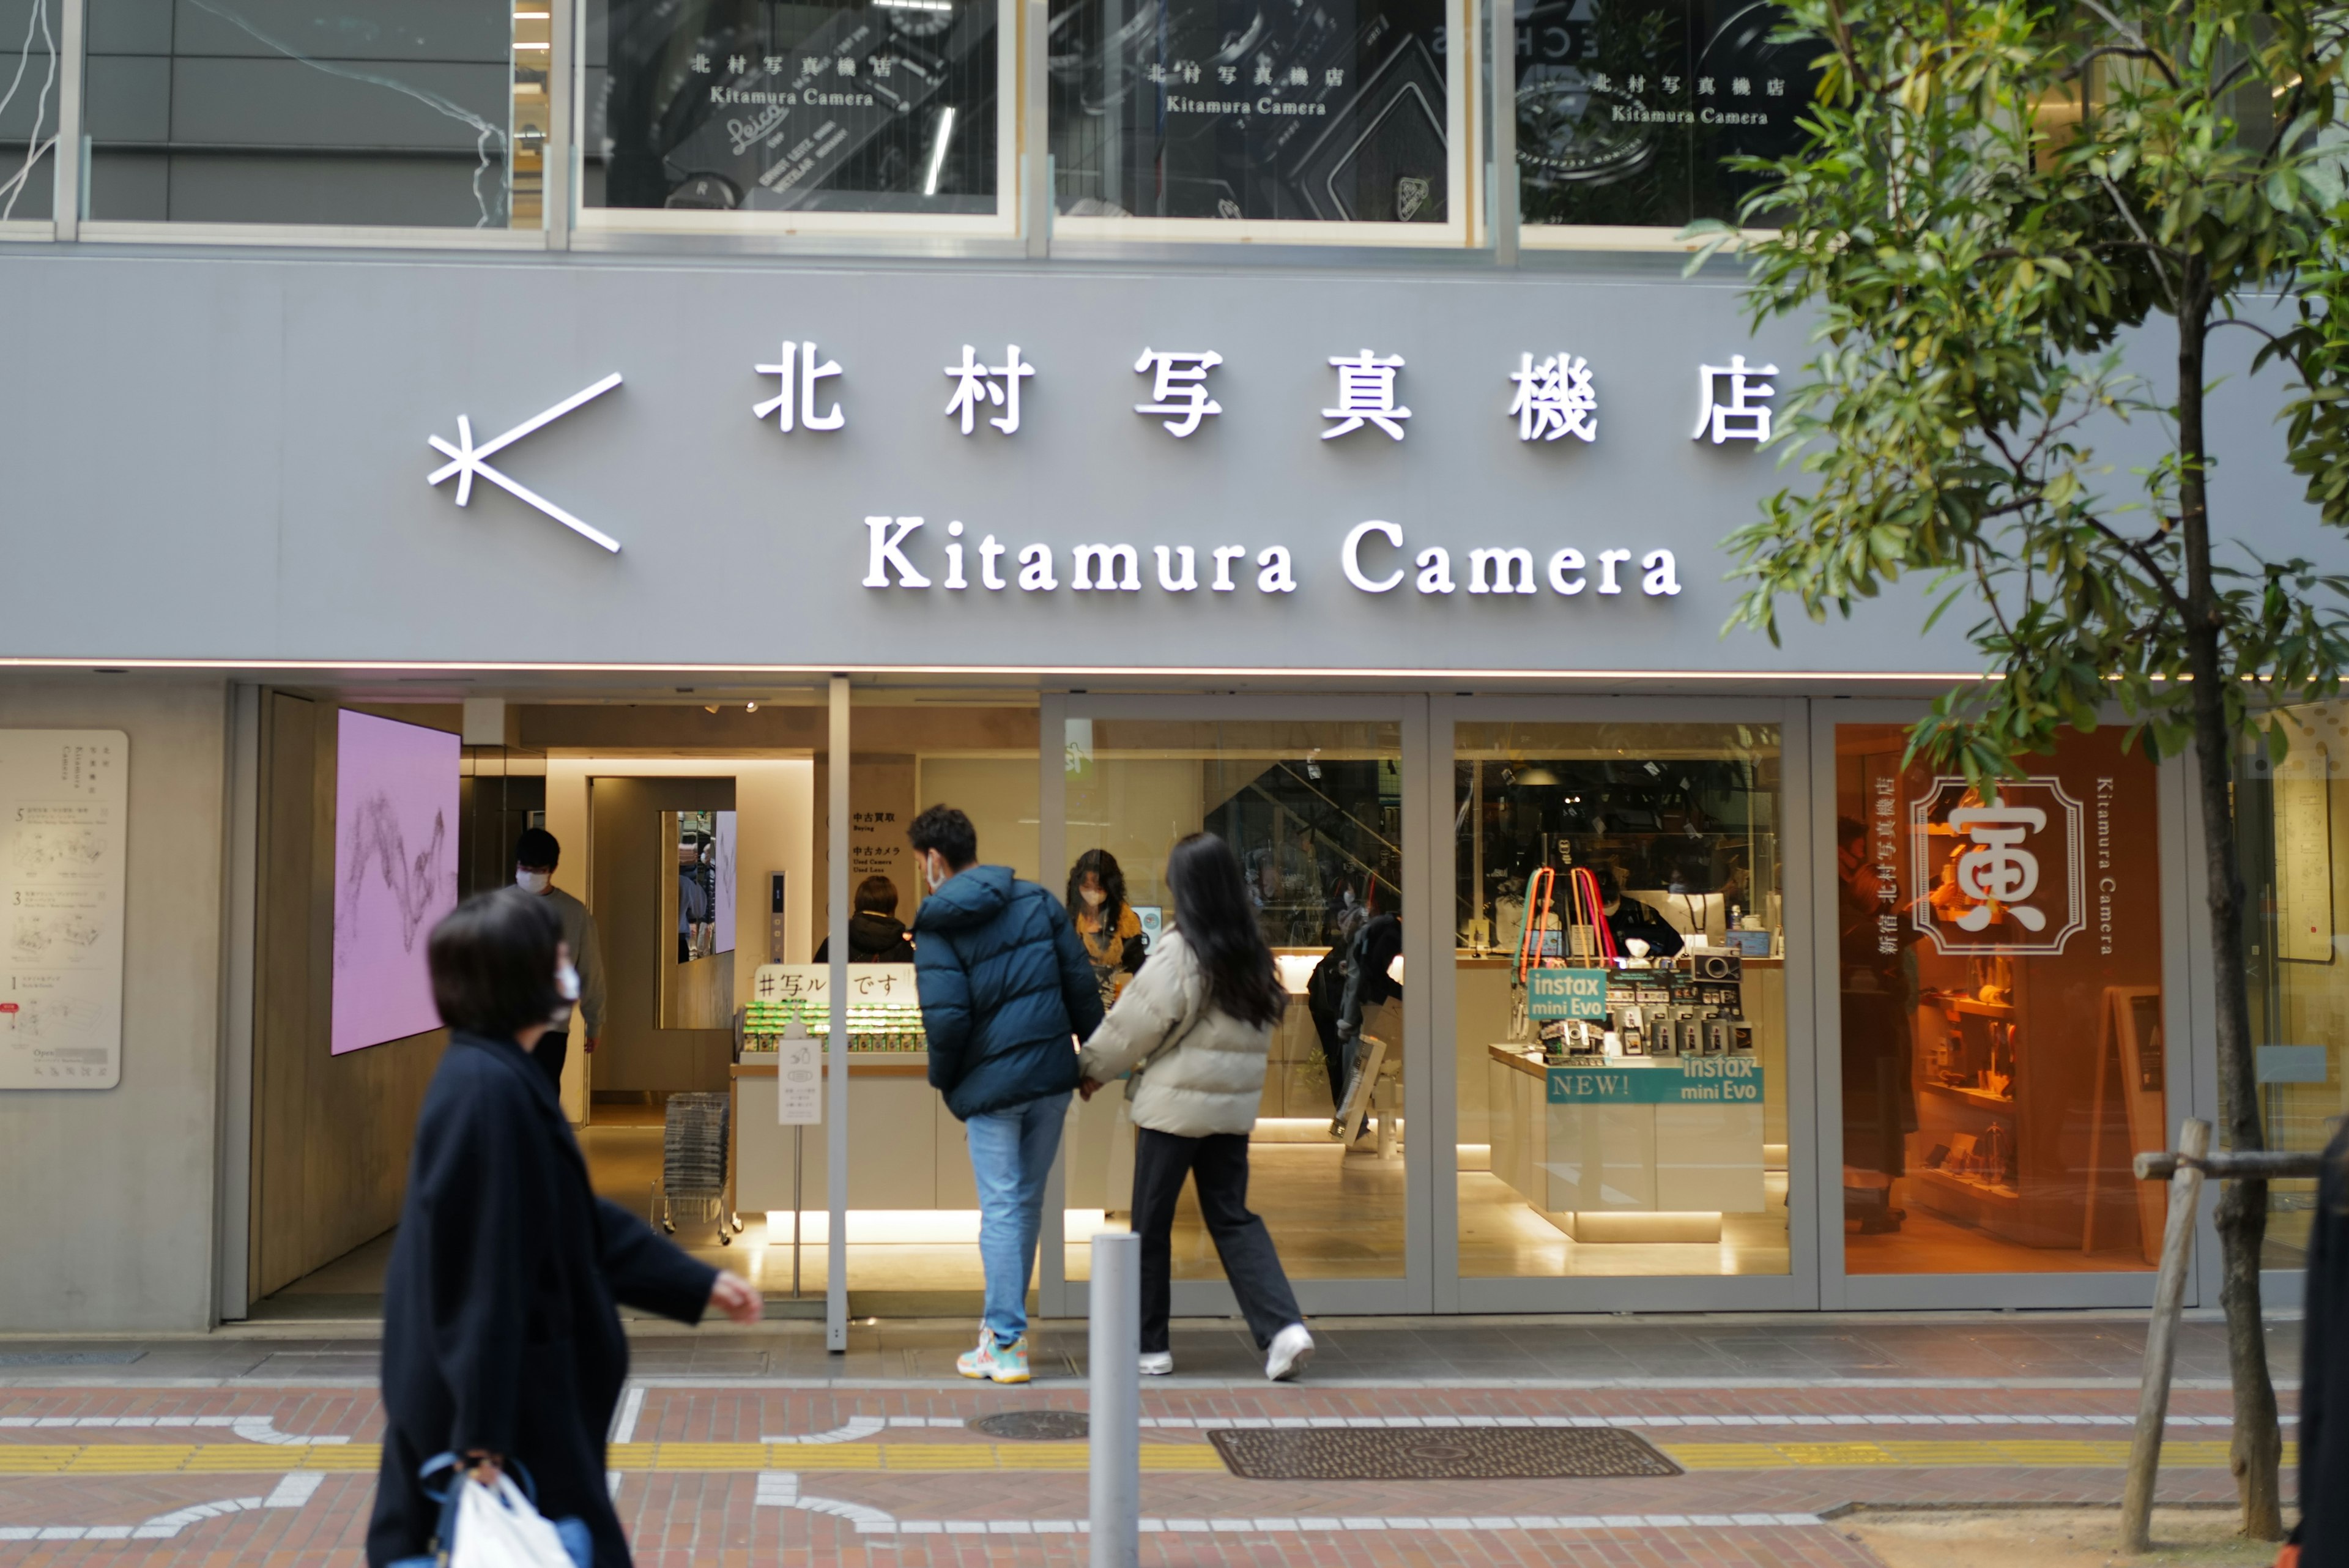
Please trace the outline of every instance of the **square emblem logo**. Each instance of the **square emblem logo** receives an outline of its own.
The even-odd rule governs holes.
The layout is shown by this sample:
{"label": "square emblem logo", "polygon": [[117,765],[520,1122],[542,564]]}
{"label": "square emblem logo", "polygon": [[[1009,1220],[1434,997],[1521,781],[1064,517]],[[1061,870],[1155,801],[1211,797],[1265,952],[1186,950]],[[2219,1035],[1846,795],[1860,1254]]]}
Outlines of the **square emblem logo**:
{"label": "square emblem logo", "polygon": [[2052,775],[2006,781],[1993,806],[1960,777],[1936,776],[1909,808],[1912,920],[1947,955],[2045,956],[2062,954],[2071,939],[2086,928],[2082,805]]}

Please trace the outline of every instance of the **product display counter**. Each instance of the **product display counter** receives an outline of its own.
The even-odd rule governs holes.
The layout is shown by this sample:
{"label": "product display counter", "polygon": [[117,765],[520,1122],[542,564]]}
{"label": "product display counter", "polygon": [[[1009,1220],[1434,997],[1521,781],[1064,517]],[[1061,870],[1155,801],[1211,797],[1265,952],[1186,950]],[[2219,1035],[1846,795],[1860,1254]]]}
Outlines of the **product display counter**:
{"label": "product display counter", "polygon": [[1488,1090],[1493,1111],[1492,1170],[1568,1236],[1581,1241],[1709,1241],[1720,1240],[1722,1213],[1764,1210],[1763,1066],[1752,1055],[1546,1064],[1540,1054],[1515,1044],[1488,1045]]}

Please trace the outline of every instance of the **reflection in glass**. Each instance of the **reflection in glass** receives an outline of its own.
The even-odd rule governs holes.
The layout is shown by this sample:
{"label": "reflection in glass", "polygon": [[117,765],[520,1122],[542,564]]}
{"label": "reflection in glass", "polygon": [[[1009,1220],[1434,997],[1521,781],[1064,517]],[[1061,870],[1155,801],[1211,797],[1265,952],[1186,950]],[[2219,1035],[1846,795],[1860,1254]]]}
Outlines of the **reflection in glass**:
{"label": "reflection in glass", "polygon": [[534,228],[541,221],[552,8],[550,0],[465,5],[437,0],[89,0],[86,115],[90,151],[88,217],[103,220]]}
{"label": "reflection in glass", "polygon": [[1785,18],[1775,5],[1699,0],[1517,0],[1517,154],[1522,219],[1527,223],[1679,226],[1697,217],[1732,218],[1754,179],[1726,167],[1733,155],[1779,156],[1799,144],[1796,118],[1812,98],[1817,76],[1807,64],[1819,51],[1816,44],[1773,42],[1771,33]]}
{"label": "reflection in glass", "polygon": [[1304,6],[1213,0],[1062,0],[1050,19],[1050,114],[1060,211],[1071,215],[1442,223],[1448,214],[1445,15],[1441,0],[1323,0]]}
{"label": "reflection in glass", "polygon": [[993,214],[997,202],[997,0],[873,0],[867,3],[801,4],[762,0],[589,0],[585,51],[585,207]]}
{"label": "reflection in glass", "polygon": [[[1404,1273],[1401,971],[1401,728],[1392,722],[1231,722],[1081,719],[1067,723],[1065,810],[1072,888],[1104,853],[1118,867],[1137,931],[1147,934],[1173,918],[1164,865],[1174,841],[1194,831],[1214,832],[1232,846],[1247,876],[1256,919],[1274,953],[1290,1002],[1274,1034],[1251,1153],[1250,1206],[1264,1217],[1292,1278],[1395,1278]],[[1071,1124],[1069,1147],[1069,1277],[1085,1277],[1087,1226],[1125,1211],[1132,1189],[1133,1128],[1115,1091],[1096,1095]],[[1193,1198],[1186,1196],[1174,1231],[1175,1279],[1216,1278],[1219,1268]]]}
{"label": "reflection in glass", "polygon": [[[1469,722],[1454,728],[1455,1027],[1461,1273],[1465,1277],[1781,1273],[1788,1272],[1780,734],[1775,726],[1732,723]],[[1531,992],[1539,975],[1604,970],[1579,1017],[1563,1018]]]}
{"label": "reflection in glass", "polygon": [[[2344,1048],[2349,1046],[2349,966],[2341,961],[2343,873],[2349,868],[2349,805],[2343,794],[2349,773],[2349,704],[2332,702],[2288,708],[2281,713],[2291,747],[2279,762],[2254,749],[2239,759],[2236,799],[2245,879],[2253,895],[2246,902],[2252,1033],[2264,1143],[2271,1150],[2323,1150],[2339,1129],[2344,1107]],[[2302,1269],[2316,1186],[2313,1179],[2271,1182],[2263,1267]]]}
{"label": "reflection in glass", "polygon": [[1903,767],[1909,732],[1898,725],[1837,725],[1835,736],[1845,1246],[1849,1273],[2039,1272],[2147,1269],[2158,1253],[2166,1189],[2132,1179],[2132,1153],[2166,1147],[2167,1053],[2163,1007],[2155,770],[2140,753],[2123,753],[2117,731],[2064,735],[2053,756],[2024,758],[2028,777],[2007,784],[1993,803],[1921,763]]}
{"label": "reflection in glass", "polygon": [[57,128],[59,0],[32,0],[21,33],[13,29],[13,13],[0,20],[8,36],[0,37],[0,222],[51,218]]}
{"label": "reflection in glass", "polygon": [[736,909],[735,854],[737,814],[731,810],[662,812],[659,840],[664,861],[655,885],[660,891],[660,916],[652,928],[661,935],[661,1027],[702,1029],[728,1027],[733,1012]]}

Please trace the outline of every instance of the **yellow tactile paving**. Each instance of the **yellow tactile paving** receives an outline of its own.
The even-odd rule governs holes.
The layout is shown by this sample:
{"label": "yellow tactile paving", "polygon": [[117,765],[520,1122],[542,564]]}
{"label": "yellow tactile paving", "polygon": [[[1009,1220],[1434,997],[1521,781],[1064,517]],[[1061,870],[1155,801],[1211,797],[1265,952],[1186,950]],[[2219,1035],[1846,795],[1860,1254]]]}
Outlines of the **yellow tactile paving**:
{"label": "yellow tactile paving", "polygon": [[[1088,1464],[1084,1442],[999,1444],[944,1442],[801,1445],[748,1442],[614,1444],[608,1460],[614,1470],[693,1473],[785,1469],[804,1472],[1082,1471]],[[1812,1443],[1690,1443],[1661,1445],[1664,1452],[1688,1470],[1767,1470],[1792,1468],[2122,1468],[2129,1454],[2127,1441],[2022,1439]],[[377,1445],[132,1444],[62,1445],[0,1443],[0,1477],[44,1475],[143,1475],[199,1472],[272,1474],[295,1470],[374,1471],[381,1454]],[[1150,1442],[1141,1449],[1142,1469],[1151,1472],[1223,1471],[1217,1450],[1206,1442]],[[2172,1468],[2226,1468],[2230,1455],[2224,1439],[2167,1442],[2162,1462]],[[2296,1447],[2287,1443],[2284,1463],[2296,1464]]]}
{"label": "yellow tactile paving", "polygon": [[[2022,1439],[1826,1443],[1740,1443],[1662,1445],[1664,1453],[1690,1470],[1763,1470],[1785,1468],[2124,1468],[2128,1460],[2129,1444],[2126,1441]],[[2173,1468],[2227,1468],[2230,1446],[2223,1440],[2167,1441],[2162,1449],[2162,1464]],[[2296,1463],[2296,1445],[2287,1444],[2286,1465]]]}

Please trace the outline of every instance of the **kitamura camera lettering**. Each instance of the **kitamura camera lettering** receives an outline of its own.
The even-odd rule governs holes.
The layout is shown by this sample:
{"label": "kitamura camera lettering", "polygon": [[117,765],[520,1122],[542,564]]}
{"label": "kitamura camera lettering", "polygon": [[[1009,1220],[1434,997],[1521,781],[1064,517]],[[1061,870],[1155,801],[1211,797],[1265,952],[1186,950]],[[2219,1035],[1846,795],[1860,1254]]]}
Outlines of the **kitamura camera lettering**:
{"label": "kitamura camera lettering", "polygon": [[[867,569],[861,585],[870,589],[1050,592],[1140,594],[1150,585],[1166,594],[1234,593],[1252,585],[1258,594],[1291,594],[1300,586],[1294,556],[1287,545],[1146,545],[1104,540],[1058,547],[1039,541],[1014,546],[989,532],[972,544],[960,519],[947,522],[936,557],[911,554],[928,522],[921,516],[872,514],[862,520],[867,531]],[[1589,558],[1574,547],[1550,550],[1539,578],[1535,550],[1522,545],[1470,548],[1463,557],[1467,596],[1540,596],[1544,581],[1554,597],[1619,597],[1635,589],[1642,597],[1671,597],[1681,593],[1676,558],[1671,550],[1601,549]],[[1355,525],[1339,546],[1339,565],[1347,581],[1361,593],[1385,594],[1410,581],[1422,596],[1450,596],[1460,589],[1449,549],[1432,545],[1414,556],[1385,555],[1377,565],[1365,564],[1366,546],[1402,553],[1404,533],[1394,524],[1376,519]]]}

